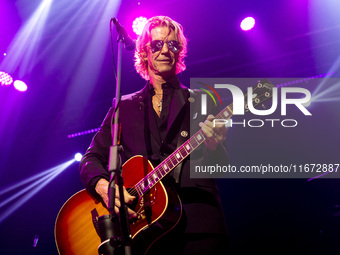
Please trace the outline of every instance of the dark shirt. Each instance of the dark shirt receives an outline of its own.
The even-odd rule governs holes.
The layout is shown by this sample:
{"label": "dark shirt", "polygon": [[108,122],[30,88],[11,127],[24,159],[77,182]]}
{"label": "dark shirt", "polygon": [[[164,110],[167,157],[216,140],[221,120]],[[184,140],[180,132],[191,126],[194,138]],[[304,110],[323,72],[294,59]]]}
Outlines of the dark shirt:
{"label": "dark shirt", "polygon": [[148,106],[146,109],[148,121],[146,123],[148,130],[152,129],[156,130],[156,136],[151,135],[149,141],[148,147],[150,148],[148,158],[155,166],[162,162],[162,161],[176,149],[177,145],[177,139],[173,139],[176,137],[167,137],[168,133],[167,130],[168,126],[168,122],[172,99],[173,99],[174,91],[179,88],[178,79],[162,84],[163,95],[162,102],[162,110],[159,117],[154,109],[152,103],[152,97],[156,94],[153,87],[149,82],[148,85],[149,93],[147,98]]}

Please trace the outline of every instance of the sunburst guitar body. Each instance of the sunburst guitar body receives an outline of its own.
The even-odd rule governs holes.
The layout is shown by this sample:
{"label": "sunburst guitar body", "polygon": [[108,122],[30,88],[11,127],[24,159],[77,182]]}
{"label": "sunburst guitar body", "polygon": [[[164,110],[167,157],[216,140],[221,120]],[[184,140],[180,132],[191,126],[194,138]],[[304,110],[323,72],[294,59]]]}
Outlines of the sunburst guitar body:
{"label": "sunburst guitar body", "polygon": [[[173,189],[166,188],[160,180],[155,183],[148,182],[146,177],[154,170],[153,166],[148,160],[141,156],[135,156],[127,161],[123,166],[123,172],[124,185],[130,194],[136,196],[135,202],[129,207],[137,213],[137,218],[130,221],[130,231],[132,238],[132,247],[135,254],[146,254],[152,244],[169,231],[175,226],[181,217],[182,209],[180,200],[176,193]],[[81,190],[68,199],[59,212],[55,225],[55,241],[60,255],[91,255],[98,254],[98,248],[101,243],[100,237],[97,233],[93,223],[91,211],[96,210],[100,216],[109,214],[107,208],[101,203],[92,198],[86,190]]]}

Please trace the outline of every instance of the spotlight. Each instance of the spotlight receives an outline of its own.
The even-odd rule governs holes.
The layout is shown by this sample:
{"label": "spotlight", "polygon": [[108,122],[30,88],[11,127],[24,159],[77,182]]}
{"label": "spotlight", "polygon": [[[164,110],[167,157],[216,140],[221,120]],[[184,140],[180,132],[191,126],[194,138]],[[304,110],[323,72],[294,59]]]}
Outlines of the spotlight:
{"label": "spotlight", "polygon": [[81,158],[82,158],[82,154],[80,153],[76,153],[74,157],[76,161],[80,162]]}
{"label": "spotlight", "polygon": [[247,31],[253,28],[255,24],[255,19],[251,17],[246,17],[248,18],[243,19],[240,25],[241,29],[245,31]]}
{"label": "spotlight", "polygon": [[13,84],[16,89],[21,92],[25,92],[27,90],[27,86],[24,82],[19,80],[15,80]]}
{"label": "spotlight", "polygon": [[138,35],[140,35],[141,34],[144,27],[147,21],[148,20],[144,17],[140,17],[136,18],[133,22],[132,27],[134,32]]}
{"label": "spotlight", "polygon": [[4,72],[1,71],[0,74],[0,81],[1,85],[11,85],[13,81],[13,79],[8,73]]}

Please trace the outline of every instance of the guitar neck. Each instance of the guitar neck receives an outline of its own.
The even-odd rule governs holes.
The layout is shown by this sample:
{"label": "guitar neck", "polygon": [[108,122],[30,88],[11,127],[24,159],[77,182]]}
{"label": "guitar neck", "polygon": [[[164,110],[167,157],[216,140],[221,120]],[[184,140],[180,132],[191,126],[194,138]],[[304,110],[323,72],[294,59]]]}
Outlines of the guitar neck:
{"label": "guitar neck", "polygon": [[[170,172],[179,164],[193,151],[201,145],[206,139],[206,138],[202,130],[199,130],[189,139],[185,142],[170,155],[160,164],[152,171],[135,185],[134,189],[138,192],[139,196],[142,196],[151,188],[165,176]],[[274,85],[266,79],[261,80],[253,88],[250,95],[246,94],[244,98],[244,108],[245,112],[249,112],[248,101],[249,97],[253,106],[257,106],[261,104],[270,98],[271,98]],[[221,120],[226,120],[230,119],[233,115],[233,103],[224,108],[219,114],[215,116],[216,119]]]}
{"label": "guitar neck", "polygon": [[[170,172],[197,148],[206,140],[206,137],[202,130],[199,130],[190,138],[179,147],[171,154],[160,164],[152,171],[135,185],[135,188],[139,195],[142,196],[151,188]],[[216,119],[223,119],[228,120],[232,115],[232,103],[230,105],[223,109],[220,113],[216,115]]]}

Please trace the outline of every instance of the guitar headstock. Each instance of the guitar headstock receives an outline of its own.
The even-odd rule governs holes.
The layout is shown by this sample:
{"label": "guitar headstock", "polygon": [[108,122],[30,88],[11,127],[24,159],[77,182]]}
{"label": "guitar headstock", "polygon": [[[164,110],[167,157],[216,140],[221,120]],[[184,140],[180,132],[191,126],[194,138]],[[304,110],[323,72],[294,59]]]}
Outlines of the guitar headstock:
{"label": "guitar headstock", "polygon": [[[272,83],[266,79],[264,79],[260,81],[252,88],[252,98],[253,106],[255,107],[264,103],[264,102],[272,97],[272,91],[274,87],[273,83]],[[247,100],[247,93],[245,96],[245,110],[248,111],[249,111]]]}

